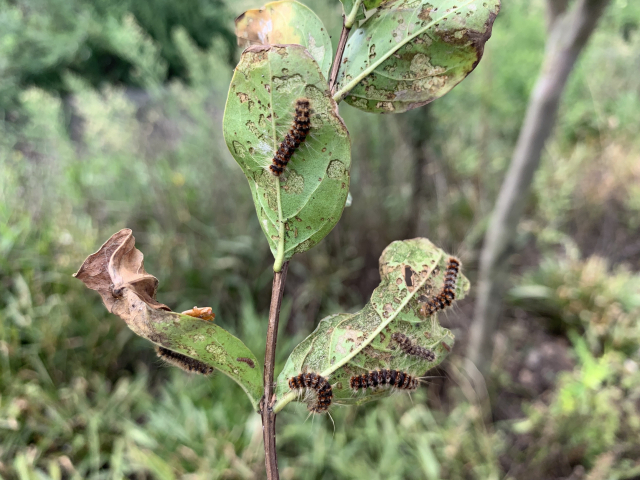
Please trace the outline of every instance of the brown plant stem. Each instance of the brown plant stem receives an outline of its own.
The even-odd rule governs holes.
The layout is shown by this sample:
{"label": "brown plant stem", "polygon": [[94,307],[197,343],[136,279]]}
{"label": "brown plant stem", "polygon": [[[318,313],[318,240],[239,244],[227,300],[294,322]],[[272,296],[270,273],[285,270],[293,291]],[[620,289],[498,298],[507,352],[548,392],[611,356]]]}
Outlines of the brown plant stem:
{"label": "brown plant stem", "polygon": [[350,29],[346,27],[345,21],[345,17],[343,14],[343,26],[340,38],[329,79],[329,87],[332,96],[335,92],[337,82],[337,78],[339,71],[340,66],[344,52]]}
{"label": "brown plant stem", "polygon": [[269,316],[269,321],[266,342],[264,370],[264,396],[260,404],[263,427],[263,434],[265,454],[265,465],[268,480],[279,480],[277,461],[275,430],[275,422],[276,416],[272,409],[275,400],[274,389],[274,374],[276,349],[279,318],[282,299],[285,285],[289,261],[283,263],[281,270],[274,273],[272,288],[272,295]]}

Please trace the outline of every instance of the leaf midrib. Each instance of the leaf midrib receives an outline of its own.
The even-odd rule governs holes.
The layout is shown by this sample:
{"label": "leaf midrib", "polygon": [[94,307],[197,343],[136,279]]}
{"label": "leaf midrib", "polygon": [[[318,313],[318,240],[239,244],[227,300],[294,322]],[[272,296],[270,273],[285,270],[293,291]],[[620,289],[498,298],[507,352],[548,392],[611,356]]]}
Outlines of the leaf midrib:
{"label": "leaf midrib", "polygon": [[380,59],[373,63],[360,74],[355,77],[342,88],[340,89],[334,94],[333,98],[337,103],[343,98],[358,84],[375,70],[380,65],[390,57],[394,53],[418,36],[424,33],[434,25],[442,20],[446,17],[476,2],[478,0],[469,0],[458,7],[452,9],[437,19],[433,20],[413,34],[407,36],[401,41],[396,44],[395,48],[392,48],[380,57]]}
{"label": "leaf midrib", "polygon": [[[440,250],[439,256],[421,282],[417,285],[413,292],[405,297],[393,314],[386,320],[381,317],[377,310],[374,309],[381,319],[381,323],[360,345],[334,365],[323,371],[320,375],[327,378],[334,372],[346,364],[358,354],[376,338],[384,328],[397,318],[398,314],[404,310],[408,303],[425,284],[444,255],[444,251]],[[328,358],[332,355],[333,336],[338,326],[347,320],[347,318],[339,323],[331,334],[330,348]],[[370,298],[368,303],[372,303]]]}

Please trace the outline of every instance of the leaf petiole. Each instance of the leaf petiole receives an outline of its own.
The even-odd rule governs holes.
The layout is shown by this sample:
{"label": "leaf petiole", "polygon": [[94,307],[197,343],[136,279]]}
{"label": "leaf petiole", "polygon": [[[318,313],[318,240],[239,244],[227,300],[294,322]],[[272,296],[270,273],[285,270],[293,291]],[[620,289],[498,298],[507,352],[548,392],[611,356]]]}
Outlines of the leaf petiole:
{"label": "leaf petiole", "polygon": [[281,200],[280,195],[280,179],[278,176],[275,181],[277,198],[278,210],[278,219],[279,223],[278,230],[279,230],[278,237],[278,245],[275,259],[273,268],[274,272],[280,272],[282,268],[284,262],[285,246],[285,225],[283,217]]}
{"label": "leaf petiole", "polygon": [[355,22],[357,15],[359,9],[362,3],[362,0],[356,0],[351,11],[347,17],[345,18],[344,27],[347,29],[353,28],[352,27]]}

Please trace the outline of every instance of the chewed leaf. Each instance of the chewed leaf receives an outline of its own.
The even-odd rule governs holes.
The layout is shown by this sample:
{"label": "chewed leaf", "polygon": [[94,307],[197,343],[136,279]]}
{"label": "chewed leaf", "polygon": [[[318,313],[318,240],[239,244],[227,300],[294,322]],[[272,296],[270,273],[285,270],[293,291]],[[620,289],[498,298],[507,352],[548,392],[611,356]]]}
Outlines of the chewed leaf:
{"label": "chewed leaf", "polygon": [[467,76],[476,66],[481,59],[486,41],[490,38],[493,24],[500,8],[500,0],[396,0],[383,3],[373,15],[357,29],[353,31],[348,41],[338,77],[336,100],[344,98],[346,102],[364,111],[378,113],[400,113],[426,104],[444,95]]}
{"label": "chewed leaf", "polygon": [[[223,123],[223,131],[228,148],[248,179],[259,220],[274,255],[281,249],[285,260],[314,246],[333,228],[340,218],[348,195],[350,176],[350,142],[348,132],[337,111],[337,105],[331,98],[327,83],[312,56],[300,45],[276,45],[272,46],[252,46],[244,52],[234,74],[228,96]],[[297,101],[308,98],[311,111],[309,132],[306,140],[295,149],[284,173],[279,177],[273,175],[269,168],[276,152],[292,127]]]}
{"label": "chewed leaf", "polygon": [[[359,404],[390,395],[391,389],[367,389],[354,393],[349,387],[351,377],[379,369],[390,369],[405,372],[414,377],[421,377],[425,372],[441,363],[454,345],[454,334],[439,325],[436,313],[426,317],[421,314],[421,306],[441,293],[446,285],[451,285],[454,269],[450,256],[423,237],[411,240],[394,242],[386,248],[380,259],[381,284],[374,290],[370,301],[363,310],[354,314],[338,314],[323,319],[314,332],[294,349],[278,379],[277,394],[279,400],[289,393],[287,379],[302,372],[314,372],[326,377],[333,386],[334,404]],[[455,283],[451,288],[455,300],[463,298],[470,287],[468,281],[457,268],[455,272]]]}
{"label": "chewed leaf", "polygon": [[84,282],[87,287],[99,292],[107,309],[122,318],[135,333],[166,349],[186,356],[223,372],[237,382],[245,390],[256,410],[262,394],[262,375],[256,357],[240,340],[213,323],[214,315],[208,307],[200,308],[196,307],[182,314],[175,313],[155,299],[158,280],[144,270],[143,255],[135,246],[135,240],[130,229],[123,229],[115,234],[95,253],[88,257],[74,276]]}
{"label": "chewed leaf", "polygon": [[327,77],[331,66],[333,52],[330,37],[321,20],[313,11],[303,4],[295,1],[277,1],[268,3],[261,8],[249,10],[240,15],[235,22],[236,35],[240,46],[245,47],[252,45],[298,44],[305,47],[318,63],[323,74]]}

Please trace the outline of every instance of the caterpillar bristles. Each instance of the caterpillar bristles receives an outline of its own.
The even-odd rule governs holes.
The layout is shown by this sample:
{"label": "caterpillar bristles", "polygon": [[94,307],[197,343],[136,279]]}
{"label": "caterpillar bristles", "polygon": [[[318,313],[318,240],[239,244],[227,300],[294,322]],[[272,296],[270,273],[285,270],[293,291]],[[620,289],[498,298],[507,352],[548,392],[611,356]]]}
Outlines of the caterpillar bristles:
{"label": "caterpillar bristles", "polygon": [[362,389],[384,387],[388,386],[397,388],[403,390],[415,390],[418,386],[418,379],[410,374],[397,370],[382,369],[371,371],[368,373],[350,377],[350,388],[356,392]]}
{"label": "caterpillar bristles", "polygon": [[209,375],[214,372],[214,368],[205,363],[182,354],[170,350],[163,347],[157,346],[156,351],[157,356],[166,362],[183,370],[192,373],[198,373],[204,375]]}
{"label": "caterpillar bristles", "polygon": [[404,334],[399,332],[397,332],[392,334],[392,338],[398,345],[403,352],[408,355],[418,357],[428,361],[432,362],[436,359],[435,353],[431,350],[420,346],[414,343],[412,339]]}
{"label": "caterpillar bristles", "polygon": [[452,305],[456,295],[455,290],[460,266],[460,262],[456,257],[450,256],[446,268],[443,287],[440,292],[421,306],[420,313],[423,317],[427,317]]}
{"label": "caterpillar bristles", "polygon": [[308,410],[313,413],[326,413],[331,405],[333,397],[333,393],[332,388],[328,381],[323,377],[314,373],[302,373],[297,376],[290,378],[288,382],[290,389],[300,391],[304,388],[314,390],[316,394],[316,402],[308,405]]}
{"label": "caterpillar bristles", "polygon": [[301,98],[296,101],[295,112],[293,122],[289,131],[285,136],[279,147],[273,156],[272,163],[269,167],[272,174],[279,177],[284,171],[289,161],[290,161],[296,150],[305,140],[311,128],[310,119],[310,101],[306,98]]}

